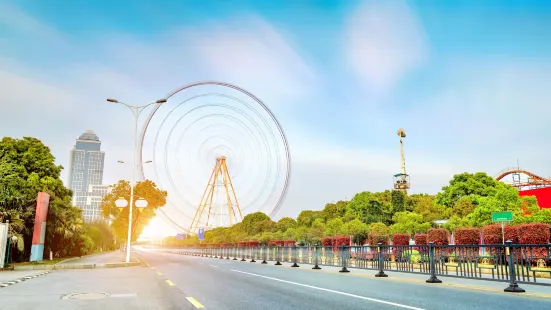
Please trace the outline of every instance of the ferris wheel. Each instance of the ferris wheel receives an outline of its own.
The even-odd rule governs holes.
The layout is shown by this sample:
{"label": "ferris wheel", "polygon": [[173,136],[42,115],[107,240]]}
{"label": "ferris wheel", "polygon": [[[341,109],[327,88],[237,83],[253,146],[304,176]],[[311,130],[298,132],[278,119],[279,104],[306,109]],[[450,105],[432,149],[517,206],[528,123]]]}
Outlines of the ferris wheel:
{"label": "ferris wheel", "polygon": [[290,182],[291,166],[290,152],[286,137],[277,119],[266,105],[250,92],[232,84],[213,81],[207,81],[189,84],[169,94],[165,103],[155,105],[144,125],[140,139],[141,150],[139,162],[143,163],[143,159],[151,160],[150,164],[141,164],[142,178],[151,180],[168,192],[167,204],[158,211],[170,224],[189,233],[195,233],[198,227],[207,228],[229,226],[241,221],[246,214],[261,211],[273,217],[281,207]]}

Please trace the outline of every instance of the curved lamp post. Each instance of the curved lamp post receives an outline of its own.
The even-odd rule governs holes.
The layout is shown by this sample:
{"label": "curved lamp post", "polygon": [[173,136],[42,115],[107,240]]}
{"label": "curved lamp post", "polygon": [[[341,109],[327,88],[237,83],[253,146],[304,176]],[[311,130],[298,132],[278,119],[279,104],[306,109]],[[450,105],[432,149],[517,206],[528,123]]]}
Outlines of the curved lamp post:
{"label": "curved lamp post", "polygon": [[135,182],[135,173],[137,165],[137,151],[138,145],[137,141],[138,133],[138,125],[139,117],[142,111],[146,108],[154,104],[161,104],[166,102],[166,99],[160,99],[156,101],[142,106],[134,105],[130,105],[112,98],[107,99],[108,102],[121,104],[125,106],[130,110],[131,110],[134,116],[134,142],[133,153],[134,157],[133,162],[130,203],[129,214],[128,239],[127,243],[126,260],[127,263],[130,262],[131,222],[132,216],[133,194]]}

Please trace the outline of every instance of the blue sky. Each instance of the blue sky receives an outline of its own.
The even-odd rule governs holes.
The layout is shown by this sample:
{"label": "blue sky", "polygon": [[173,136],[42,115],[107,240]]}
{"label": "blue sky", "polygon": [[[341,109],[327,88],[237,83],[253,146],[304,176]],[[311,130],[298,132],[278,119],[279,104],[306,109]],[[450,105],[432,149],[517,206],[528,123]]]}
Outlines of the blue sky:
{"label": "blue sky", "polygon": [[120,158],[130,158],[131,119],[123,110],[103,103],[107,96],[131,102],[150,102],[185,84],[199,80],[221,80],[236,84],[253,92],[273,110],[288,135],[293,157],[293,183],[280,215],[296,215],[303,208],[319,209],[326,202],[350,197],[361,190],[383,190],[392,187],[392,174],[399,172],[397,128],[406,128],[406,160],[412,179],[412,192],[437,192],[453,174],[465,171],[485,171],[492,175],[520,160],[521,166],[543,176],[551,175],[548,159],[550,139],[546,131],[551,109],[551,4],[546,1],[301,1],[153,1],[0,1],[0,122],[3,136],[38,136],[51,147],[60,164],[67,166],[68,152],[77,136],[87,129],[94,129],[102,140],[107,155],[106,182],[111,184],[129,173],[113,163]]}

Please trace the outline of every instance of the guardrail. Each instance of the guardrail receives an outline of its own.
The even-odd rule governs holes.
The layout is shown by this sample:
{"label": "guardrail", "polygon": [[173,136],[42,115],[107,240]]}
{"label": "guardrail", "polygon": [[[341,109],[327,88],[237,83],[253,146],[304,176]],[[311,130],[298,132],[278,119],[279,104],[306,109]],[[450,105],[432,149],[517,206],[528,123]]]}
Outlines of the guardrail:
{"label": "guardrail", "polygon": [[404,246],[379,244],[375,246],[295,246],[223,247],[185,248],[179,250],[181,254],[255,262],[260,259],[262,264],[267,264],[269,260],[280,266],[283,262],[292,263],[292,267],[299,267],[299,264],[310,264],[315,266],[311,269],[319,269],[323,266],[341,267],[340,272],[350,272],[349,268],[369,269],[378,271],[375,277],[387,277],[386,271],[426,274],[429,278],[426,283],[442,283],[441,277],[454,277],[493,281],[508,282],[509,286],[503,291],[510,292],[525,292],[517,283],[551,286],[551,244],[517,244],[507,241],[505,245],[435,245],[431,243],[427,245],[414,245]]}

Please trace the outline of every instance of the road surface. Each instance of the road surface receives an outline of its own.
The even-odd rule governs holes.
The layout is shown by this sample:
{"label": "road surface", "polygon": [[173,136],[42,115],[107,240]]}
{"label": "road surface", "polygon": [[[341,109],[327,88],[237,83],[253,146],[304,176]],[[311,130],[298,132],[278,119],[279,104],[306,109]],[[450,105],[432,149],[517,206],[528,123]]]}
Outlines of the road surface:
{"label": "road surface", "polygon": [[[261,265],[259,260],[255,263],[163,253],[156,250],[142,248],[136,255],[145,262],[145,266],[101,269],[53,270],[48,274],[0,289],[0,308],[13,310],[50,309],[149,309],[244,309],[291,309],[425,309],[429,310],[468,309],[530,310],[551,309],[551,288],[522,285],[527,291],[538,293],[512,294],[503,292],[504,283],[468,280],[452,286],[446,277],[443,284],[428,284],[414,279],[416,275],[393,274],[388,278],[374,278],[375,271],[355,270],[348,274],[339,274],[336,268],[325,268],[316,271],[305,265],[295,269],[285,262],[283,266]],[[96,256],[97,263],[102,258]],[[477,282],[478,287],[469,282]],[[110,259],[108,254],[103,259]]]}
{"label": "road surface", "polygon": [[477,290],[434,284],[403,282],[388,278],[375,278],[373,270],[369,276],[354,275],[354,270],[349,274],[340,274],[336,271],[330,272],[314,271],[307,267],[291,268],[288,263],[283,266],[261,265],[259,260],[255,263],[163,253],[152,251],[143,251],[138,254],[155,270],[171,282],[188,296],[192,296],[207,309],[436,309],[440,310],[455,309],[497,309],[501,310],[527,308],[532,309],[551,309],[551,288],[545,287],[550,295],[544,298],[527,295],[517,295],[501,292],[507,284],[499,283],[501,290],[496,292]]}

